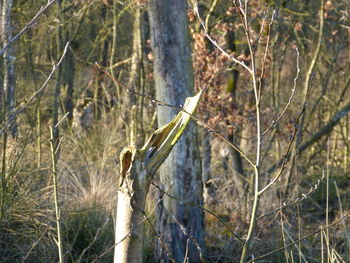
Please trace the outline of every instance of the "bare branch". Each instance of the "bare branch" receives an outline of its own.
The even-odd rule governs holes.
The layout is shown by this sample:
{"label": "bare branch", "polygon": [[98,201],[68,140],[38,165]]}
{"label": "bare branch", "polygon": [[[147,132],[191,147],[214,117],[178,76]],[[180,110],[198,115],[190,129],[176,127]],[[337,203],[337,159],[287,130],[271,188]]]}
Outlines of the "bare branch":
{"label": "bare branch", "polygon": [[[276,11],[275,9],[272,14],[271,20],[268,26],[268,30],[267,41],[264,53],[261,64],[261,72],[259,80],[259,85],[258,89],[259,93],[258,97],[259,99],[259,101],[261,96],[262,80],[263,80],[266,68],[266,59],[268,54],[268,50],[270,45],[271,34],[271,30],[273,23]],[[263,31],[266,17],[265,15],[264,18],[261,29],[259,33],[259,35],[256,41],[257,45],[258,45],[260,39]]]}
{"label": "bare branch", "polygon": [[[333,129],[339,122],[340,120],[350,112],[350,102],[348,102],[345,106],[335,113],[328,123],[320,128],[312,137],[311,139],[302,144],[297,149],[297,154],[301,153],[318,141],[324,136],[330,133]],[[267,171],[269,174],[273,172],[284,162],[285,157],[284,155],[282,159],[271,166]],[[287,157],[289,157],[289,153]]]}
{"label": "bare branch", "polygon": [[212,14],[217,5],[218,1],[219,0],[213,0],[213,1],[209,9],[205,19],[205,27],[208,31],[209,29],[209,22]]}
{"label": "bare branch", "polygon": [[320,227],[319,230],[313,232],[299,239],[288,244],[287,245],[274,250],[261,256],[256,257],[253,259],[248,261],[247,263],[251,263],[256,261],[267,257],[272,255],[289,247],[294,245],[295,244],[300,242],[317,234],[336,225],[346,219],[350,216],[350,212],[349,212],[333,223],[325,227]]}
{"label": "bare branch", "polygon": [[305,106],[304,104],[303,108],[297,118],[296,122],[294,126],[295,129],[293,133],[289,143],[286,151],[284,155],[283,154],[283,159],[282,164],[280,170],[274,179],[273,179],[263,188],[258,192],[259,197],[260,196],[267,190],[279,179],[283,172],[286,166],[288,159],[289,154],[293,143],[297,133],[299,129],[299,123],[302,116],[305,110]]}
{"label": "bare branch", "polygon": [[161,189],[161,187],[153,182],[151,184],[154,186],[161,192],[165,195],[173,199],[180,201],[189,206],[194,206],[201,209],[205,212],[209,213],[210,214],[220,221],[220,222],[236,239],[241,245],[243,245],[243,241],[239,238],[238,234],[235,233],[218,215],[209,209],[206,208],[197,204],[190,202],[187,201],[172,195],[168,193]]}
{"label": "bare branch", "polygon": [[94,243],[96,242],[99,235],[101,231],[106,225],[109,221],[110,220],[108,217],[107,219],[103,224],[103,225],[98,228],[94,237],[94,238],[86,248],[85,247],[82,253],[81,253],[76,262],[79,263],[80,263],[80,262],[87,250],[89,250]]}
{"label": "bare branch", "polygon": [[208,33],[207,29],[204,22],[200,16],[198,9],[197,2],[195,2],[194,1],[193,6],[194,11],[198,18],[202,26],[205,35],[213,45],[217,47],[222,53],[223,54],[234,62],[240,65],[244,68],[251,74],[252,74],[252,70],[243,62],[245,61],[240,61],[234,57],[228,54]]}
{"label": "bare branch", "polygon": [[[184,235],[188,236],[190,240],[192,240],[195,244],[197,249],[200,256],[201,262],[204,263],[205,261],[202,254],[202,250],[198,242],[191,234],[187,232],[185,227],[173,216],[173,218],[175,222],[179,226],[181,231],[182,231]],[[188,249],[186,249],[186,253],[188,250]],[[186,261],[186,256],[185,259]],[[186,247],[188,248],[188,246]]]}
{"label": "bare branch", "polygon": [[258,217],[257,220],[261,219],[282,209],[293,206],[299,203],[304,200],[311,194],[317,190],[320,184],[324,178],[325,177],[325,173],[323,170],[322,177],[316,181],[318,182],[313,186],[312,186],[308,192],[304,193],[301,194],[301,197],[296,198],[293,202],[287,203],[284,202],[283,204],[275,209],[272,210]]}
{"label": "bare branch", "polygon": [[41,6],[39,10],[33,18],[28,22],[24,28],[11,39],[8,41],[0,51],[0,55],[3,54],[4,51],[11,46],[13,42],[14,42],[24,33],[29,29],[30,29],[36,20],[57,0],[50,0],[45,6]]}
{"label": "bare branch", "polygon": [[54,65],[53,66],[52,70],[49,75],[40,88],[36,91],[34,93],[27,101],[24,105],[18,108],[13,115],[11,119],[7,120],[5,124],[4,123],[1,130],[0,128],[0,135],[1,135],[3,131],[9,127],[12,122],[16,119],[18,115],[22,113],[33,99],[37,97],[44,89],[53,76],[58,67],[60,66],[67,52],[70,42],[68,41],[65,46],[62,54],[58,62]]}
{"label": "bare branch", "polygon": [[265,130],[261,135],[262,136],[263,136],[272,128],[276,125],[285,113],[286,111],[289,107],[293,99],[296,88],[297,81],[299,77],[300,70],[299,63],[300,54],[299,53],[298,48],[296,48],[297,58],[297,63],[296,68],[297,66],[297,71],[296,75],[294,79],[294,83],[291,94],[286,105],[282,111],[280,113],[275,120],[272,121],[272,125]]}
{"label": "bare branch", "polygon": [[46,234],[48,230],[48,228],[46,228],[42,235],[34,242],[29,250],[25,256],[23,257],[22,262],[23,263],[26,261],[30,254],[33,250],[36,247]]}

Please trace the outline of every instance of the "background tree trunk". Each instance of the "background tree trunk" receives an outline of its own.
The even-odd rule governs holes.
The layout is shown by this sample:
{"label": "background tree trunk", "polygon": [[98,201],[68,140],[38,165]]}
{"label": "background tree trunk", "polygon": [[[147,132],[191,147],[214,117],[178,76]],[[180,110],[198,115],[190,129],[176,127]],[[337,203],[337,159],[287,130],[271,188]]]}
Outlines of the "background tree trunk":
{"label": "background tree trunk", "polygon": [[[0,76],[0,113],[1,111],[0,117],[0,121],[1,123],[3,119],[2,112],[4,100],[3,89],[3,78],[4,77]],[[3,2],[1,0],[0,5],[0,43],[1,47],[3,46],[2,37],[1,37],[3,34],[3,27],[2,23],[3,19],[2,18]],[[1,62],[2,64],[2,61]]]}
{"label": "background tree trunk", "polygon": [[[151,41],[154,58],[154,75],[157,99],[173,105],[181,105],[185,98],[192,95],[194,86],[190,44],[187,20],[187,0],[150,0],[149,5],[149,10]],[[202,205],[202,194],[201,165],[197,141],[197,131],[192,123],[186,131],[160,169],[160,179],[165,189],[175,196],[190,202]],[[183,233],[173,219],[174,216],[186,230],[190,234],[203,246],[203,213],[199,208],[187,206],[182,202],[166,197],[158,207],[157,214],[157,229],[162,239],[166,244],[177,262],[183,262],[186,250],[188,236]],[[168,107],[158,106],[158,126],[163,125],[171,120],[175,113],[174,109]],[[188,255],[190,262],[200,262],[197,249],[191,240],[188,249]],[[168,258],[163,247],[158,242],[156,254],[160,262],[169,262]]]}
{"label": "background tree trunk", "polygon": [[[233,148],[230,148],[232,159],[232,167],[235,174],[233,178],[235,182],[236,187],[240,197],[244,198],[243,197],[244,190],[246,186],[244,180],[242,180],[242,177],[245,177],[243,165],[242,158],[238,151]],[[238,89],[239,72],[237,69],[233,69],[228,72],[229,76],[228,77],[230,86],[227,87],[230,94],[232,98],[232,104],[235,108],[236,101],[237,87]],[[237,48],[235,43],[236,37],[234,31],[229,31],[226,36],[227,46],[230,51],[237,52]],[[238,146],[241,143],[236,139],[239,135],[239,131],[237,130],[234,132],[229,132],[228,139],[232,142],[236,143]]]}

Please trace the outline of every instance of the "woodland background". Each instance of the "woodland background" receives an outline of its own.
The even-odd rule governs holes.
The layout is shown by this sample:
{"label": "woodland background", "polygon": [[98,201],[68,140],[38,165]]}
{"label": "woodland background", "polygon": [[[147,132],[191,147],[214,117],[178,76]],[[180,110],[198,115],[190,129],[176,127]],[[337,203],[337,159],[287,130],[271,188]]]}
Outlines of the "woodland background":
{"label": "woodland background", "polygon": [[[251,0],[247,3],[248,31],[256,58],[261,110],[261,137],[257,138],[255,93],[249,74],[229,57],[233,56],[251,67],[252,60],[244,25],[237,7],[246,1],[207,0],[188,4],[188,12],[195,90],[203,89],[203,96],[197,111],[198,137],[202,168],[203,206],[212,212],[204,211],[204,237],[203,256],[207,262],[239,262],[242,246],[238,239],[244,239],[249,229],[255,190],[253,169],[232,144],[254,159],[261,138],[260,180],[262,188],[278,176],[260,198],[251,245],[250,255],[265,256],[255,262],[350,262],[349,212],[350,208],[350,137],[349,133],[350,89],[350,9],[348,1]],[[157,104],[154,83],[153,63],[156,58],[152,54],[146,1],[90,0],[57,0],[48,6],[28,29],[6,49],[0,51],[1,125],[0,262],[53,262],[57,260],[56,226],[54,193],[57,189],[58,204],[61,210],[62,241],[66,262],[111,262],[113,257],[114,222],[119,171],[118,153],[131,142],[141,145],[157,127]],[[2,0],[1,5],[1,47],[25,27],[47,1],[21,0]],[[151,186],[147,206],[150,213],[147,239],[144,245],[145,262],[156,262],[156,236],[152,231],[155,217],[152,213],[158,194],[157,187]],[[54,188],[53,162],[55,158],[56,175],[58,189]],[[53,159],[50,143],[58,149]],[[213,39],[214,43],[206,37],[206,33]],[[62,62],[56,66],[63,53]]]}

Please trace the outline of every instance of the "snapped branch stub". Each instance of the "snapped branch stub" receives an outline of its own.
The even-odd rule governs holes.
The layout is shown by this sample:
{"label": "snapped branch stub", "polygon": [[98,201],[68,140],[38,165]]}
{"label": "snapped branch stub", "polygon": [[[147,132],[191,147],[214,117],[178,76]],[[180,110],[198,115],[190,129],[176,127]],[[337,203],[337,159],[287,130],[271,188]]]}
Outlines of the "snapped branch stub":
{"label": "snapped branch stub", "polygon": [[120,186],[121,186],[128,171],[130,171],[132,164],[136,154],[139,154],[143,167],[149,174],[153,175],[169,154],[171,150],[183,133],[189,122],[192,114],[194,113],[198,105],[202,92],[200,90],[195,96],[187,98],[181,111],[174,117],[172,121],[153,132],[149,139],[139,151],[133,146],[129,146],[123,149],[120,155],[120,177],[121,175]]}

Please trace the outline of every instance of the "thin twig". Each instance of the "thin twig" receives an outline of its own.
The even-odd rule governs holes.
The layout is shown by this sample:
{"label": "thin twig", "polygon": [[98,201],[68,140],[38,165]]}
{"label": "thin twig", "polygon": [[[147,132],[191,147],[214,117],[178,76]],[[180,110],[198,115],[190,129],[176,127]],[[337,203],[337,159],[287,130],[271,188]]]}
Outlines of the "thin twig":
{"label": "thin twig", "polygon": [[205,27],[208,31],[209,29],[209,23],[211,16],[217,5],[218,1],[219,0],[213,0],[211,5],[206,16],[205,21]]}
{"label": "thin twig", "polygon": [[23,263],[26,261],[30,254],[33,250],[38,244],[42,238],[46,235],[48,229],[45,229],[44,233],[34,242],[29,250],[25,256],[23,257],[22,262]]}
{"label": "thin twig", "polygon": [[286,166],[288,159],[289,154],[293,143],[296,136],[297,132],[299,129],[299,122],[302,116],[305,111],[306,105],[305,107],[305,103],[301,111],[298,116],[296,121],[294,125],[295,130],[294,131],[291,138],[286,151],[284,155],[283,154],[283,159],[282,164],[280,170],[276,176],[263,188],[258,192],[259,197],[260,196],[267,190],[279,179],[283,172]]}
{"label": "thin twig", "polygon": [[241,245],[243,245],[244,242],[239,238],[238,234],[235,233],[220,217],[210,210],[197,204],[190,202],[187,201],[178,197],[176,197],[168,193],[161,189],[161,187],[153,182],[151,184],[157,188],[160,191],[167,196],[173,199],[180,201],[189,206],[194,206],[201,209],[205,212],[209,213],[210,214],[220,221],[225,228],[232,234]]}
{"label": "thin twig", "polygon": [[[201,262],[203,262],[204,263],[205,261],[202,254],[202,250],[199,244],[195,238],[190,234],[187,232],[185,227],[177,220],[175,216],[173,216],[173,218],[175,222],[179,226],[181,231],[182,231],[184,235],[189,237],[189,239],[193,241],[196,246],[197,249],[200,257]],[[188,252],[188,249],[187,250]]]}
{"label": "thin twig", "polygon": [[36,20],[53,4],[56,0],[50,0],[45,6],[41,6],[39,10],[33,18],[28,22],[24,28],[11,39],[8,41],[0,51],[0,55],[3,54],[4,51],[11,46],[13,42],[14,42],[24,33],[29,29],[30,29]]}
{"label": "thin twig", "polygon": [[68,41],[65,46],[62,54],[58,62],[54,65],[53,66],[52,70],[47,78],[40,88],[36,91],[34,93],[27,101],[24,105],[18,108],[12,118],[8,120],[4,125],[3,123],[2,131],[0,128],[0,136],[4,129],[5,129],[10,126],[11,122],[12,122],[16,119],[18,115],[22,113],[33,99],[37,97],[44,89],[53,76],[58,67],[60,66],[67,52],[68,47],[70,43],[69,41]]}
{"label": "thin twig", "polygon": [[55,215],[57,235],[57,242],[55,239],[58,249],[59,259],[59,263],[64,263],[63,246],[62,234],[61,223],[61,213],[59,205],[58,194],[58,182],[57,163],[56,152],[59,147],[58,145],[56,149],[55,150],[54,139],[54,135],[52,126],[49,126],[50,130],[50,138],[49,143],[50,141],[51,155],[52,166],[53,186],[54,190],[53,192],[55,211]]}
{"label": "thin twig", "polygon": [[95,243],[100,232],[109,221],[109,218],[107,218],[107,219],[102,226],[100,226],[97,230],[93,240],[90,243],[86,248],[84,248],[83,252],[82,252],[77,260],[77,263],[79,263],[84,255],[88,249],[90,249],[93,244]]}
{"label": "thin twig", "polygon": [[294,79],[294,83],[291,94],[286,105],[282,111],[280,113],[275,120],[272,121],[272,125],[265,130],[261,135],[262,136],[263,136],[272,128],[276,125],[285,113],[286,111],[289,107],[293,99],[296,88],[297,80],[298,80],[300,71],[299,62],[300,55],[297,47],[295,48],[297,56],[296,65],[297,72],[295,77]]}
{"label": "thin twig", "polygon": [[323,170],[322,177],[316,181],[318,182],[313,186],[312,186],[308,192],[304,193],[301,194],[301,197],[296,198],[293,202],[287,203],[283,203],[281,206],[274,209],[270,211],[265,213],[257,218],[257,220],[259,220],[282,209],[293,206],[299,203],[304,200],[317,190],[320,184],[324,178],[325,177],[325,173]]}
{"label": "thin twig", "polygon": [[256,261],[267,257],[272,255],[293,245],[302,241],[319,233],[331,227],[336,225],[341,222],[345,219],[350,216],[350,212],[343,216],[335,222],[325,227],[320,227],[320,229],[309,234],[299,239],[288,244],[287,245],[274,250],[261,256],[256,257],[253,259],[248,261],[247,263],[251,263]]}
{"label": "thin twig", "polygon": [[245,263],[247,255],[249,252],[251,243],[257,220],[256,219],[258,211],[259,201],[259,193],[261,154],[261,145],[262,141],[261,130],[260,94],[259,87],[257,81],[257,70],[256,65],[255,54],[252,45],[252,38],[250,34],[250,30],[247,17],[248,11],[248,1],[245,1],[244,11],[242,10],[240,1],[240,7],[235,3],[242,22],[249,50],[251,63],[251,81],[252,81],[255,99],[256,133],[256,159],[254,167],[254,197],[248,231],[246,237],[246,241],[243,246],[241,254],[240,263]]}
{"label": "thin twig", "polygon": [[[269,48],[270,44],[271,34],[271,29],[273,24],[276,11],[275,9],[272,14],[271,20],[268,26],[268,33],[267,38],[266,45],[263,58],[262,57],[261,68],[261,72],[259,80],[259,86],[258,88],[259,94],[258,96],[260,101],[262,85],[262,81],[264,77],[266,69],[266,62]],[[260,38],[264,27],[265,21],[266,18],[264,17],[263,23],[258,37],[256,41],[257,45],[259,44],[259,40]]]}
{"label": "thin twig", "polygon": [[244,68],[251,74],[252,74],[252,70],[243,62],[245,61],[240,61],[226,52],[209,34],[204,22],[200,16],[198,9],[197,2],[193,2],[193,8],[196,15],[202,26],[205,35],[212,44],[219,49],[222,53],[223,54],[234,62],[238,64]]}
{"label": "thin twig", "polygon": [[68,116],[70,112],[67,112],[55,126],[54,128],[57,128],[66,118]]}

